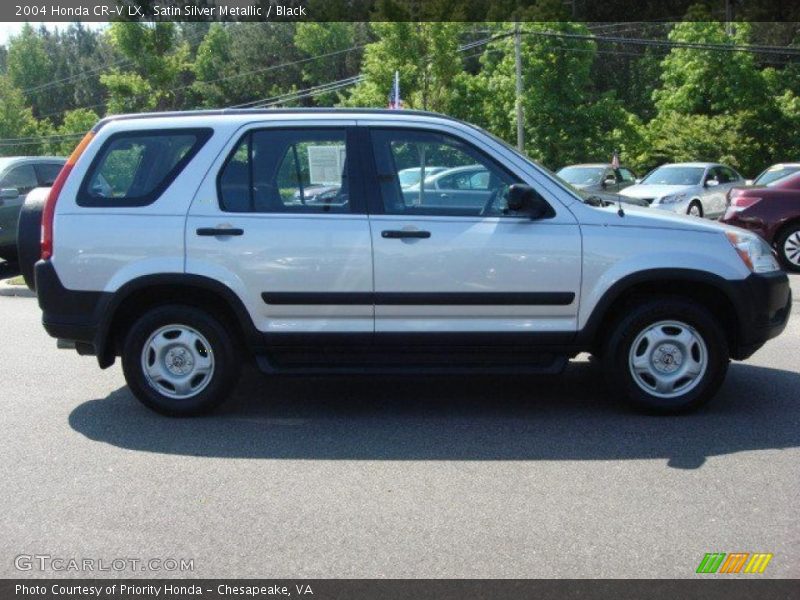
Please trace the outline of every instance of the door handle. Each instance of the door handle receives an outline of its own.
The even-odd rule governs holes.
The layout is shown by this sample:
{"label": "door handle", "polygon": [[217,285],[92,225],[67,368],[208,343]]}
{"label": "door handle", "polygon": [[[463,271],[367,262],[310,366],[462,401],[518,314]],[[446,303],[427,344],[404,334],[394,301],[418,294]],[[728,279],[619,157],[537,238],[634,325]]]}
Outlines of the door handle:
{"label": "door handle", "polygon": [[412,238],[421,239],[430,238],[432,234],[428,231],[418,230],[385,230],[381,232],[381,236],[386,239],[397,239]]}
{"label": "door handle", "polygon": [[212,236],[216,237],[229,236],[240,236],[244,234],[244,230],[240,228],[225,228],[220,227],[216,228],[198,228],[195,233],[199,236]]}

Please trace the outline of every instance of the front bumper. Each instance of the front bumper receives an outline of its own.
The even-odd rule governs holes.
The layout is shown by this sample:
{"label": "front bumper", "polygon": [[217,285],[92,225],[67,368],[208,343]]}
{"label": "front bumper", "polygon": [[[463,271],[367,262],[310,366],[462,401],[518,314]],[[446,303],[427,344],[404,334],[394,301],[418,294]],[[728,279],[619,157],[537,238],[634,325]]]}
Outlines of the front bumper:
{"label": "front bumper", "polygon": [[738,315],[739,326],[734,347],[731,350],[731,357],[737,360],[743,360],[749,357],[769,340],[777,336],[785,329],[791,311],[792,299],[788,277],[782,270],[773,273],[761,274],[752,274],[742,281],[731,282],[733,295]]}

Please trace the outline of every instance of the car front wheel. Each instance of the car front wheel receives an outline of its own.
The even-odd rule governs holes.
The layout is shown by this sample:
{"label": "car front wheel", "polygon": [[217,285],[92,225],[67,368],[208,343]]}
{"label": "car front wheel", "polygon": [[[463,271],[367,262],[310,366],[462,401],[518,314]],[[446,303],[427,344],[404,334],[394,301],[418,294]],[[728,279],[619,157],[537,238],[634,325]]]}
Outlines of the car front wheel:
{"label": "car front wheel", "polygon": [[703,217],[703,211],[702,206],[699,201],[695,200],[690,203],[690,204],[687,210],[687,214],[693,216],[699,217]]}
{"label": "car front wheel", "polygon": [[125,339],[122,355],[123,370],[130,389],[141,402],[157,412],[171,416],[192,416],[210,411],[223,402],[235,385],[240,369],[240,363],[234,342],[227,330],[219,321],[204,311],[190,306],[170,305],[156,308],[146,313],[133,324]]}
{"label": "car front wheel", "polygon": [[717,320],[704,308],[690,301],[677,298],[661,298],[642,303],[635,307],[613,328],[604,352],[604,372],[611,391],[640,409],[663,414],[675,414],[695,409],[710,400],[718,390],[726,374],[729,362],[728,346],[725,335]]}
{"label": "car front wheel", "polygon": [[781,259],[786,269],[795,272],[800,272],[800,224],[795,224],[781,234],[776,245]]}

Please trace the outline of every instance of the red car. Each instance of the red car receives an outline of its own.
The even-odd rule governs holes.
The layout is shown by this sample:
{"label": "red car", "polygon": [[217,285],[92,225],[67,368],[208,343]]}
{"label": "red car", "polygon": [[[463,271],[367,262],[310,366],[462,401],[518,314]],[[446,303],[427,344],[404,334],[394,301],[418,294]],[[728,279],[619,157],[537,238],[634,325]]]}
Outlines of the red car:
{"label": "red car", "polygon": [[770,182],[765,185],[731,189],[727,195],[728,204],[726,212],[721,221],[727,224],[738,226],[758,233],[775,248],[786,269],[795,272],[800,272],[800,171]]}

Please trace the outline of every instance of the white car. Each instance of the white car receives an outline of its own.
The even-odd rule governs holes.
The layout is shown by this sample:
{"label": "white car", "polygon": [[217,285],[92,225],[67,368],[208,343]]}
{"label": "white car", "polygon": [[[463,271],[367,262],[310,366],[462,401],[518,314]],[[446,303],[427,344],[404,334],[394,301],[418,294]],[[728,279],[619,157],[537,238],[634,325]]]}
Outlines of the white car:
{"label": "white car", "polygon": [[716,163],[693,162],[665,164],[653,170],[637,184],[622,190],[619,195],[647,200],[651,207],[700,217],[717,218],[723,215],[726,209],[726,194],[733,187],[743,185],[745,181],[740,174],[730,167]]}
{"label": "white car", "polygon": [[[730,359],[744,359],[785,328],[791,306],[789,284],[767,245],[758,236],[736,228],[647,209],[591,206],[559,179],[485,131],[452,118],[422,112],[355,109],[269,110],[259,111],[208,111],[109,117],[99,122],[79,145],[40,206],[41,194],[33,193],[23,212],[23,246],[42,244],[34,280],[45,328],[64,347],[95,356],[103,369],[120,357],[129,388],[146,406],[169,415],[193,415],[217,407],[233,389],[242,366],[252,360],[264,373],[557,373],[581,351],[599,355],[612,394],[657,413],[687,411],[711,399],[723,381]],[[400,168],[422,167],[426,159],[450,168],[478,164],[488,175],[481,205],[439,201],[436,205],[406,203],[398,175]],[[313,164],[327,181],[341,181],[340,204],[305,203],[303,194],[311,185],[308,147],[327,145],[339,148],[351,159]]]}

